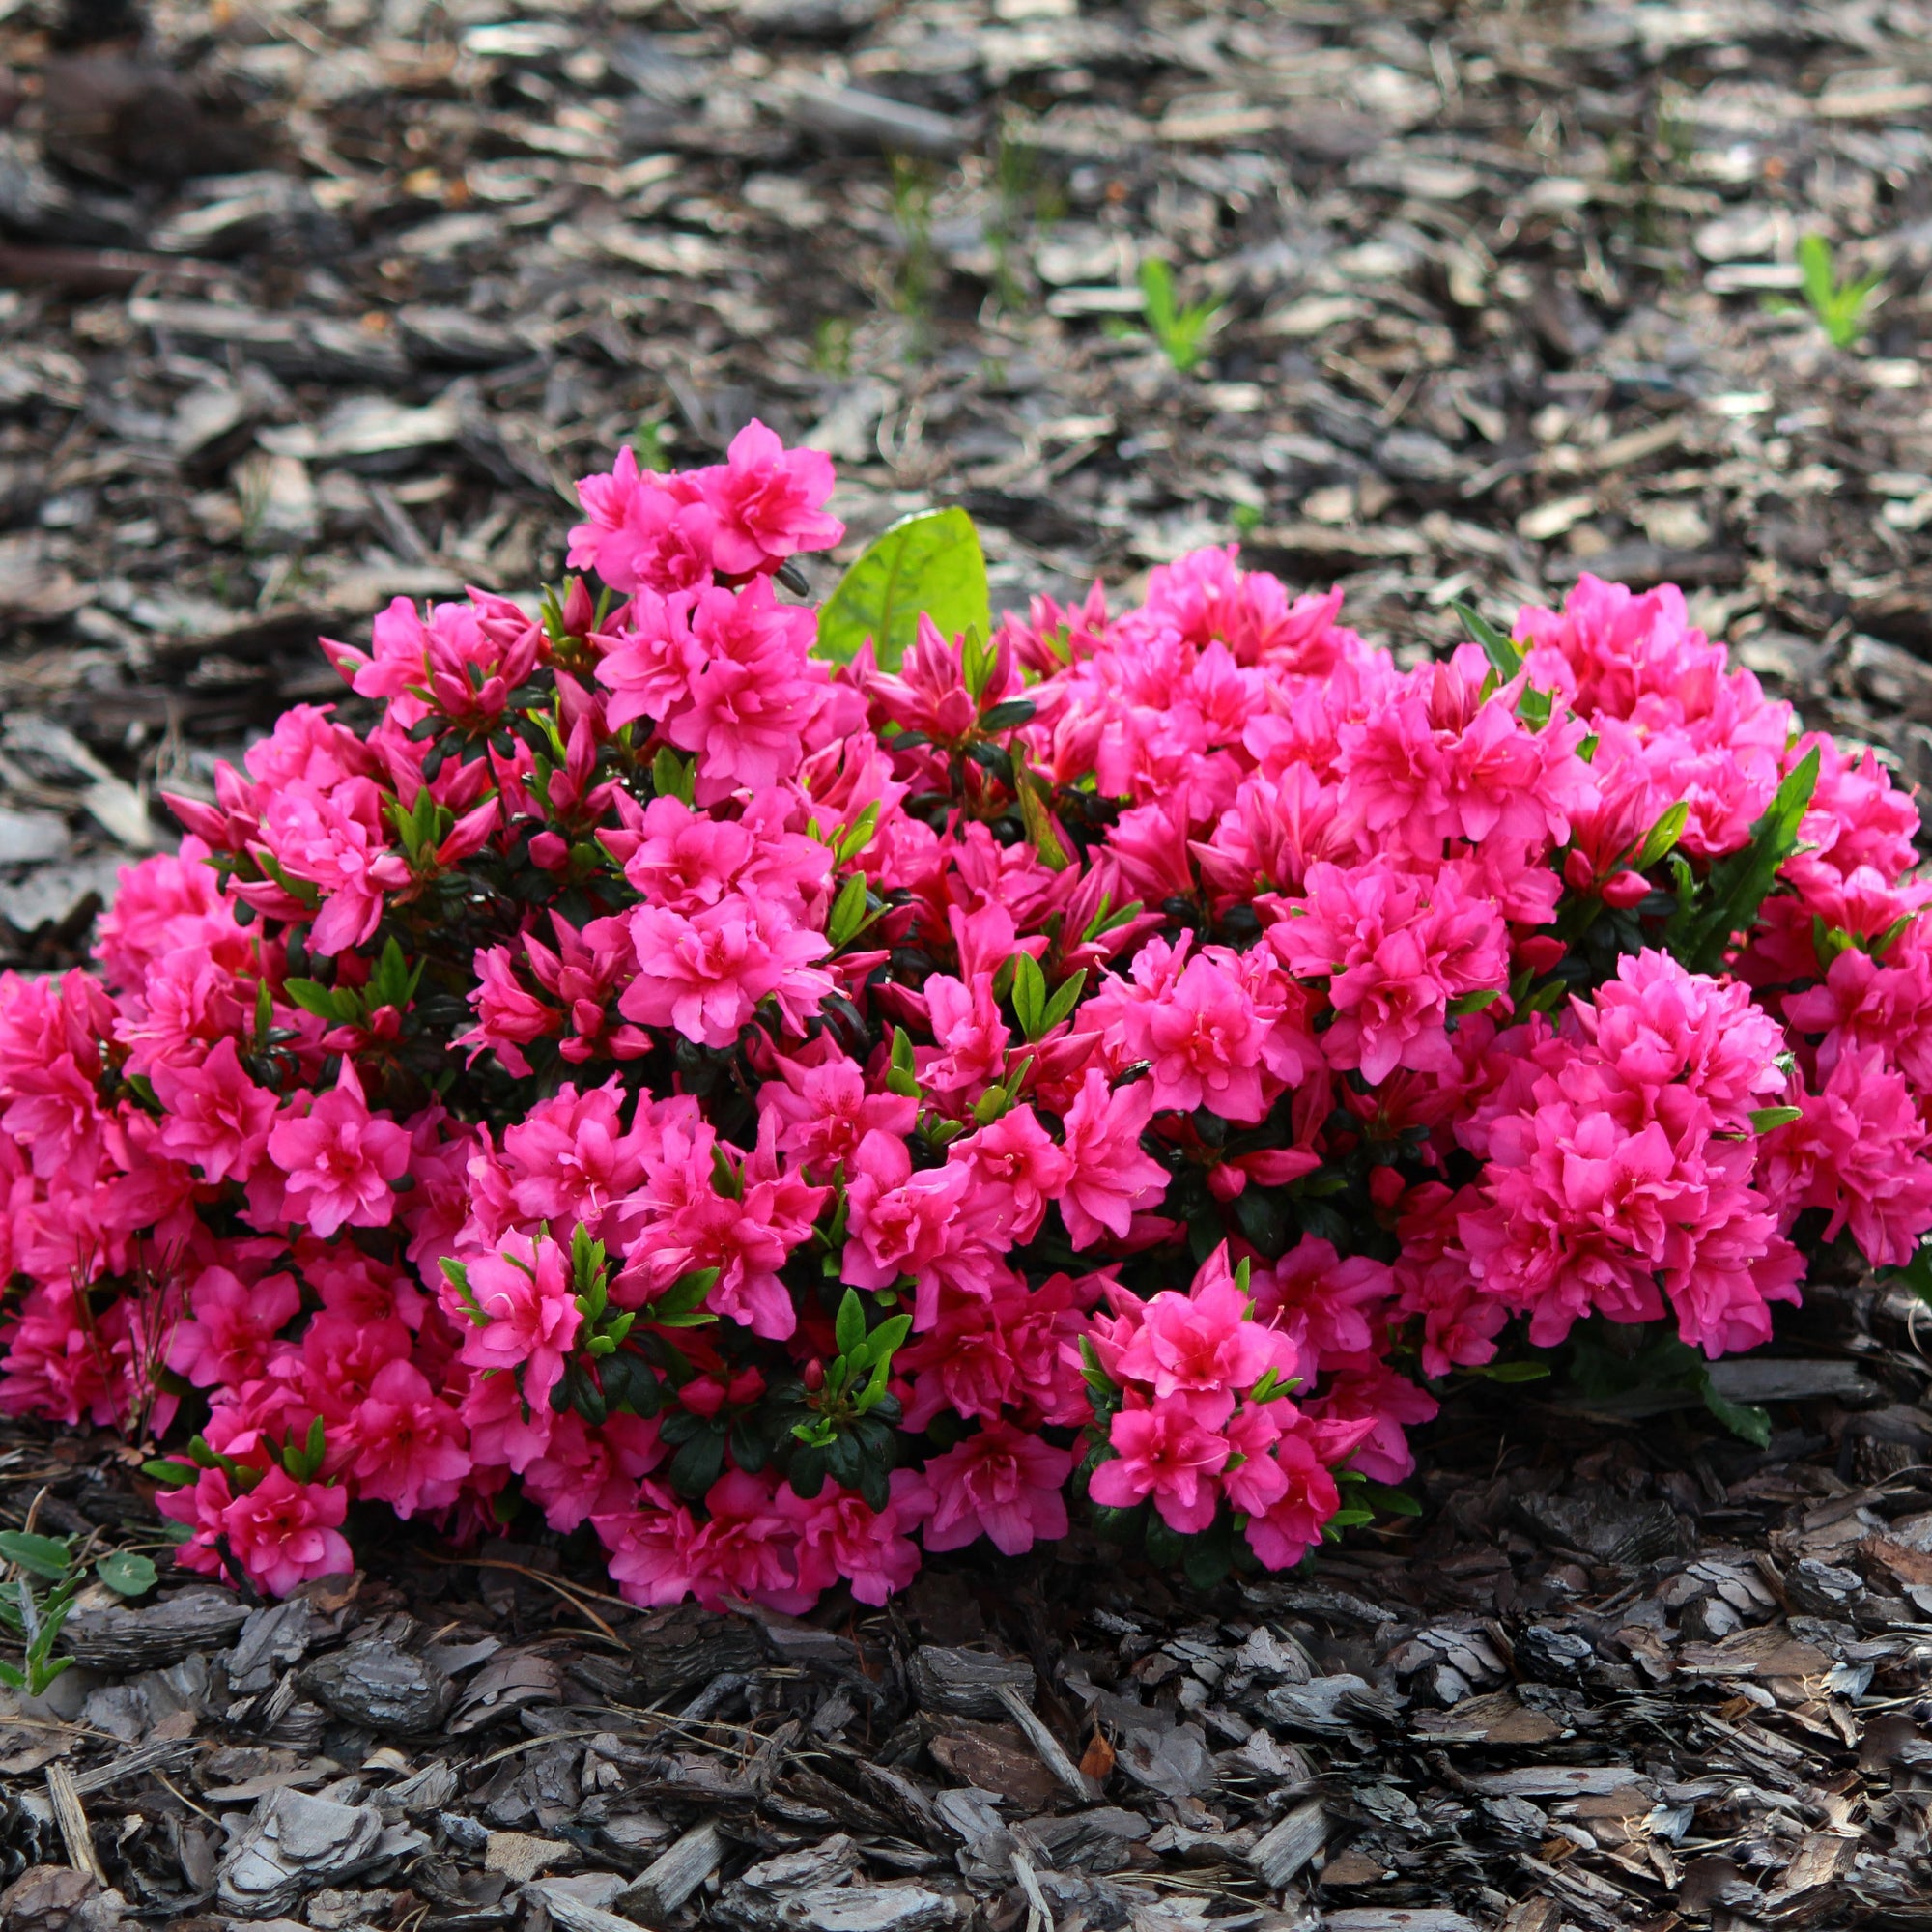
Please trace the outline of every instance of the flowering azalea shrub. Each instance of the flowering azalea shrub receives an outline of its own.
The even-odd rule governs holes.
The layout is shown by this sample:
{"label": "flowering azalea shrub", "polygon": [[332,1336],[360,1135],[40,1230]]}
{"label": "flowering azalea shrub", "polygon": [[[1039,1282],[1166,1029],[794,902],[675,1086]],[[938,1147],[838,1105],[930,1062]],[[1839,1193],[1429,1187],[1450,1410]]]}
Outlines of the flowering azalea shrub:
{"label": "flowering azalea shrub", "polygon": [[568,582],[532,614],[498,595],[381,614],[369,652],[327,646],[354,697],[291,710],[207,801],[175,800],[187,838],[128,872],[87,972],[0,981],[0,1243],[8,1277],[0,1408],[147,1439],[183,1565],[277,1592],[351,1564],[352,1505],[471,1536],[518,1520],[599,1539],[617,1585],[638,1604],[746,1598],[796,1612],[837,1584],[876,1605],[940,1549],[1027,1550],[1083,1520],[1197,1576],[1291,1565],[1413,1466],[1406,1432],[1435,1412],[1432,1383],[1601,1323],[1664,1323],[1703,1359],[1759,1344],[1827,1247],[1904,1266],[1932,1222],[1932,962],[1914,868],[1917,811],[1875,761],[1810,734],[1688,622],[1682,597],[1582,580],[1568,601],[1408,671],[1339,623],[1339,595],[1301,597],[1208,550],[1153,572],[1135,609],[1037,600],[1027,618],[829,664],[788,560],[839,540],[829,462],[752,426],[719,467],[660,478],[623,460],[583,485]]}

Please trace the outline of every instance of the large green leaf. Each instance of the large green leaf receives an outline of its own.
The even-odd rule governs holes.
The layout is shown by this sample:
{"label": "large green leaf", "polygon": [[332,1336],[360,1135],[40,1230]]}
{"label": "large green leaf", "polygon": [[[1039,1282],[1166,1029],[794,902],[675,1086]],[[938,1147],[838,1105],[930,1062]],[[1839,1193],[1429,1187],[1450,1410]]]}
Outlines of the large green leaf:
{"label": "large green leaf", "polygon": [[1820,774],[1819,751],[1814,746],[1784,778],[1769,806],[1751,829],[1750,843],[1716,863],[1701,890],[1683,892],[1665,935],[1665,946],[1690,971],[1720,973],[1734,937],[1749,931],[1781,866],[1797,849],[1800,829]]}
{"label": "large green leaf", "polygon": [[974,526],[963,509],[917,512],[895,523],[873,542],[848,569],[820,611],[816,655],[839,663],[849,662],[870,638],[880,668],[894,671],[916,636],[918,620],[923,612],[949,638],[975,627],[983,640],[992,629],[985,562]]}

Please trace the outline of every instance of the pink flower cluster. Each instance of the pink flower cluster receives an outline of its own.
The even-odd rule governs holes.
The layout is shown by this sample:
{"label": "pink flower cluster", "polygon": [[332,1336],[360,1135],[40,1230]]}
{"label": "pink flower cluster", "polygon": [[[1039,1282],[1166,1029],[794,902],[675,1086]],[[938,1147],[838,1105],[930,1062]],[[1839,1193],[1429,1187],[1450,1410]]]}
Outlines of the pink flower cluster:
{"label": "pink flower cluster", "polygon": [[[839,540],[829,462],[753,424],[711,469],[585,478],[569,583],[528,607],[500,595],[381,613],[368,651],[328,645],[351,705],[295,708],[183,817],[181,852],[129,868],[86,973],[0,980],[0,1409],[150,1439],[184,1564],[278,1593],[354,1561],[342,1532],[352,1499],[469,1538],[516,1521],[601,1538],[616,1584],[637,1603],[750,1598],[797,1612],[836,1586],[876,1605],[934,1553],[984,1542],[1009,1556],[1070,1533],[1069,1500],[1190,1569],[1297,1563],[1361,1483],[1401,1482],[1438,1378],[1594,1321],[1660,1320],[1710,1354],[1755,1345],[1828,1245],[1900,1266],[1932,1226],[1932,967],[1912,844],[1918,814],[1876,762],[1812,737],[1689,623],[1682,597],[1582,581],[1561,611],[1524,611],[1512,646],[1468,647],[1406,672],[1338,622],[1339,608],[1207,550],[1154,572],[1137,609],[1039,602],[982,641],[922,631],[899,664],[823,662],[788,560]],[[1798,785],[1801,824],[1752,871]]]}
{"label": "pink flower cluster", "polygon": [[[1179,1536],[1208,1531],[1224,1506],[1236,1514],[1251,1552],[1269,1570],[1293,1566],[1321,1539],[1322,1526],[1341,1505],[1332,1466],[1347,1462],[1375,1428],[1374,1417],[1321,1418],[1282,1399],[1311,1372],[1321,1353],[1305,1342],[1306,1319],[1290,1325],[1252,1319],[1263,1300],[1230,1273],[1224,1244],[1198,1272],[1188,1293],[1165,1290],[1145,1302],[1115,1288],[1110,1297],[1113,1315],[1095,1320],[1088,1342],[1096,1366],[1123,1397],[1107,1427],[1108,1457],[1093,1469],[1088,1493],[1103,1507],[1126,1510],[1150,1498],[1163,1524]],[[1279,1312],[1289,1298],[1263,1291]]]}

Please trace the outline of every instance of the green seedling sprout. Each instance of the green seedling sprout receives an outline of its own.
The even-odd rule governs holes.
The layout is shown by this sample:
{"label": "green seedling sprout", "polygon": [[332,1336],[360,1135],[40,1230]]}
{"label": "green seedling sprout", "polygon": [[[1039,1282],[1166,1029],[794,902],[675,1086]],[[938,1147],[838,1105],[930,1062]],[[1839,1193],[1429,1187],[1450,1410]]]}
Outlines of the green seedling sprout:
{"label": "green seedling sprout", "polygon": [[1833,346],[1841,350],[1852,349],[1867,330],[1869,309],[1875,306],[1876,275],[1840,282],[1836,277],[1831,245],[1821,236],[1807,235],[1799,242],[1796,252],[1805,299]]}
{"label": "green seedling sprout", "polygon": [[1223,304],[1215,296],[1183,307],[1177,304],[1172,268],[1158,257],[1144,261],[1140,273],[1145,325],[1168,361],[1179,373],[1190,373],[1205,358],[1210,327]]}

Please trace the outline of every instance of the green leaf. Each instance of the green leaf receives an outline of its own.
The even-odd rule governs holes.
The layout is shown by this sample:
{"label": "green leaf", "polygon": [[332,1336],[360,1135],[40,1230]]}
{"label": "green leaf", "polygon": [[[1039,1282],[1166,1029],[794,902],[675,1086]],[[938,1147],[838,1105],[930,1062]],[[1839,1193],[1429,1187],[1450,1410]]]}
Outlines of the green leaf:
{"label": "green leaf", "polygon": [[1652,828],[1632,863],[1632,869],[1642,872],[1661,863],[1676,847],[1688,819],[1689,802],[1680,800],[1665,810]]}
{"label": "green leaf", "polygon": [[1821,317],[1830,309],[1835,291],[1831,246],[1820,235],[1807,234],[1797,242],[1796,257],[1807,301]]}
{"label": "green leaf", "polygon": [[864,1307],[856,1291],[847,1288],[837,1314],[835,1325],[835,1335],[838,1348],[842,1355],[851,1356],[862,1347],[867,1337]]}
{"label": "green leaf", "polygon": [[865,873],[855,872],[847,877],[835,899],[827,923],[826,938],[835,951],[842,948],[858,935],[866,923],[867,881]]}
{"label": "green leaf", "polygon": [[149,1460],[142,1464],[142,1473],[164,1487],[172,1489],[190,1486],[198,1480],[198,1471],[192,1466],[169,1460]]}
{"label": "green leaf", "polygon": [[1044,977],[1037,961],[1022,951],[1013,955],[1013,980],[1011,994],[1013,1009],[1025,1037],[1030,1041],[1037,1039],[1043,1030],[1043,1017],[1047,996]]}
{"label": "green leaf", "polygon": [[770,1448],[758,1426],[758,1418],[747,1413],[733,1422],[728,1436],[728,1444],[732,1460],[738,1468],[748,1473],[755,1473],[762,1469],[770,1454]]}
{"label": "green leaf", "polygon": [[1422,1513],[1422,1504],[1405,1491],[1366,1479],[1359,1488],[1362,1501],[1382,1513],[1409,1517],[1419,1517]]}
{"label": "green leaf", "polygon": [[1470,606],[1459,600],[1452,602],[1451,608],[1471,639],[1481,646],[1500,680],[1506,683],[1517,675],[1521,666],[1521,655],[1509,636],[1485,618]]}
{"label": "green leaf", "polygon": [[1665,946],[1690,971],[1715,973],[1720,971],[1735,935],[1749,931],[1781,866],[1796,850],[1800,828],[1816,784],[1821,761],[1815,745],[1785,778],[1762,816],[1753,826],[1749,845],[1715,864],[1701,893],[1684,895],[1665,934]]}
{"label": "green leaf", "polygon": [[1177,304],[1172,269],[1167,262],[1156,257],[1143,262],[1140,271],[1144,320],[1164,355],[1178,372],[1188,373],[1202,361],[1210,324],[1222,306],[1221,298],[1212,297],[1182,308]]}
{"label": "green leaf", "polygon": [[668,747],[662,747],[656,753],[652,767],[653,786],[658,796],[677,798],[688,806],[694,803],[696,758],[682,758]]}
{"label": "green leaf", "polygon": [[924,613],[947,638],[972,630],[989,636],[992,622],[984,558],[975,527],[964,510],[954,508],[915,513],[896,522],[870,545],[849,568],[819,611],[816,655],[836,663],[849,663],[870,638],[880,668],[895,671],[916,637],[919,617]]}
{"label": "green leaf", "polygon": [[726,1442],[726,1429],[721,1424],[706,1427],[683,1445],[671,1461],[668,1469],[670,1485],[682,1496],[700,1499],[722,1473]]}
{"label": "green leaf", "polygon": [[1065,870],[1071,862],[1053,820],[1048,787],[1028,766],[1024,741],[1015,739],[1012,753],[1013,782],[1027,838],[1044,867],[1053,871]]}
{"label": "green leaf", "polygon": [[1771,1417],[1765,1409],[1755,1405],[1735,1402],[1723,1396],[1712,1385],[1707,1371],[1701,1391],[1705,1406],[1711,1414],[1735,1435],[1760,1449],[1767,1448],[1771,1435]]}
{"label": "green leaf", "polygon": [[1758,1133],[1765,1133],[1802,1118],[1802,1109],[1791,1106],[1775,1106],[1751,1111],[1749,1118],[1752,1130]]}
{"label": "green leaf", "polygon": [[889,1366],[892,1356],[910,1332],[913,1318],[903,1314],[888,1318],[867,1335],[858,1347],[847,1351],[858,1368]]}
{"label": "green leaf", "polygon": [[800,1446],[791,1454],[786,1472],[794,1493],[806,1501],[815,1498],[822,1491],[828,1471],[828,1454],[823,1447],[812,1444]]}
{"label": "green leaf", "polygon": [[1042,1018],[1040,1036],[1050,1033],[1068,1016],[1079,1000],[1087,975],[1087,969],[1079,968],[1057,988],[1049,1001]]}
{"label": "green leaf", "polygon": [[330,989],[310,979],[291,978],[284,982],[284,992],[287,998],[300,1009],[331,1023],[351,1023],[360,1015],[360,1005],[353,989]]}
{"label": "green leaf", "polygon": [[1932,1245],[1920,1245],[1905,1267],[1882,1271],[1882,1278],[1897,1282],[1909,1288],[1927,1303],[1932,1306]]}
{"label": "green leaf", "polygon": [[1232,1559],[1231,1539],[1228,1526],[1217,1522],[1208,1531],[1190,1539],[1182,1562],[1183,1571],[1191,1586],[1203,1590],[1214,1588],[1228,1576]]}
{"label": "green leaf", "polygon": [[661,1405],[661,1394],[655,1374],[640,1356],[631,1350],[621,1350],[600,1362],[600,1375],[608,1406],[611,1409],[648,1417],[656,1414]]}
{"label": "green leaf", "polygon": [[0,1531],[0,1556],[36,1576],[57,1582],[66,1577],[70,1566],[70,1540],[51,1538],[22,1531]]}
{"label": "green leaf", "polygon": [[1503,997],[1502,989],[1486,988],[1455,996],[1448,1003],[1447,1010],[1453,1016],[1462,1016],[1483,1010]]}
{"label": "green leaf", "polygon": [[1030,722],[1037,713],[1037,704],[1032,698],[1016,697],[1005,700],[985,712],[980,720],[980,726],[983,731],[996,732],[1008,730]]}
{"label": "green leaf", "polygon": [[118,1594],[131,1598],[143,1596],[156,1585],[158,1572],[152,1558],[136,1552],[118,1550],[101,1557],[96,1567],[101,1581]]}
{"label": "green leaf", "polygon": [[1863,948],[1873,958],[1882,960],[1892,944],[1912,923],[1917,914],[1908,911],[1893,922],[1881,933],[1861,943]]}
{"label": "green leaf", "polygon": [[1521,1383],[1547,1378],[1551,1372],[1547,1364],[1524,1361],[1516,1361],[1475,1366],[1465,1372],[1482,1378],[1504,1384]]}
{"label": "green leaf", "polygon": [[714,1266],[689,1272],[674,1282],[665,1294],[639,1311],[642,1320],[660,1326],[684,1327],[705,1324],[716,1321],[718,1317],[702,1308],[702,1303],[719,1277],[721,1269]]}

